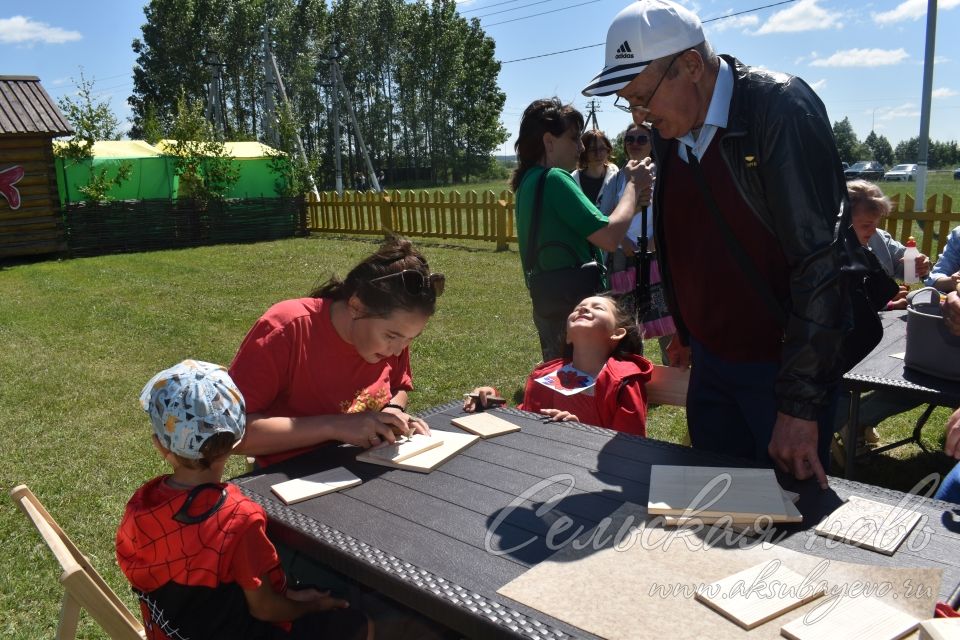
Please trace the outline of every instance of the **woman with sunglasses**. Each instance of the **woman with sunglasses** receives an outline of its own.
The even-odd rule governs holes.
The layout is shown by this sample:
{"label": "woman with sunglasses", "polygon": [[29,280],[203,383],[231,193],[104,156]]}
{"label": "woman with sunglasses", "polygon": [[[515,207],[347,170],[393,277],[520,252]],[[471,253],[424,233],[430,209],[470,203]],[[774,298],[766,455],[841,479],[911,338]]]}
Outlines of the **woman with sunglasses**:
{"label": "woman with sunglasses", "polygon": [[602,131],[595,129],[584,132],[580,138],[584,149],[578,160],[578,169],[572,172],[572,176],[591,202],[598,203],[603,189],[615,178],[619,171],[615,164],[610,162],[610,157],[613,149],[611,143]]}
{"label": "woman with sunglasses", "polygon": [[[635,253],[640,247],[639,237],[645,233],[648,240],[648,250],[653,252],[653,218],[649,194],[638,203],[638,214],[633,219],[620,246],[608,256],[607,266],[611,282],[611,290],[620,298],[620,303],[634,316],[636,312],[635,294],[637,275],[635,265]],[[669,365],[668,348],[676,329],[662,296],[662,288],[656,287],[651,300],[651,309],[645,318],[637,318],[645,338],[659,337],[662,364]],[[649,160],[652,147],[650,125],[646,123],[630,123],[623,135],[624,150],[629,161]],[[620,202],[626,184],[615,178],[601,193],[599,206],[602,212],[612,211]],[[660,284],[659,270],[655,258],[650,260],[650,285]],[[644,215],[639,215],[646,209],[646,227],[643,226]]]}
{"label": "woman with sunglasses", "polygon": [[229,372],[244,396],[248,412],[247,432],[237,452],[255,456],[262,467],[329,442],[342,442],[364,447],[395,441],[397,434],[430,433],[425,423],[407,413],[408,393],[412,388],[409,353],[410,342],[420,335],[435,310],[436,297],[443,292],[444,276],[431,272],[424,256],[406,239],[394,237],[387,240],[378,251],[354,267],[343,280],[333,277],[306,297],[277,303],[258,320],[241,344]]}
{"label": "woman with sunglasses", "polygon": [[[515,210],[522,268],[529,288],[532,279],[545,272],[569,270],[594,262],[601,263],[600,250],[612,251],[619,245],[636,210],[641,194],[650,190],[652,179],[644,163],[630,161],[619,173],[626,185],[619,205],[606,216],[583,193],[571,176],[583,151],[581,137],[584,121],[582,114],[570,105],[564,105],[556,98],[535,100],[524,110],[515,147],[518,161],[510,185],[516,194]],[[562,356],[561,336],[567,317],[579,300],[598,291],[574,291],[572,287],[557,292],[557,301],[533,301],[533,317],[538,333],[544,362]],[[608,285],[604,277],[597,287],[605,289]],[[538,228],[535,237],[531,237],[534,225]],[[534,214],[539,211],[539,219],[534,223]]]}

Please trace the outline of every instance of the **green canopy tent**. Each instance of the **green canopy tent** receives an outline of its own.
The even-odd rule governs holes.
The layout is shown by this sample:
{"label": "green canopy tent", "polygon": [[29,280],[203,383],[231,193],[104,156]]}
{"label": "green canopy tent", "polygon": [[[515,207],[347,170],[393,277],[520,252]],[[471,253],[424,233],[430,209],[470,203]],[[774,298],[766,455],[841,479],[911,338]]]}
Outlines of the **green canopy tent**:
{"label": "green canopy tent", "polygon": [[[175,140],[162,140],[153,146],[141,140],[99,141],[94,143],[93,158],[79,162],[61,157],[56,158],[57,181],[61,204],[85,200],[79,189],[89,181],[91,163],[96,171],[107,166],[109,177],[115,176],[121,162],[131,163],[131,178],[107,192],[110,199],[121,200],[172,199],[178,198],[179,180],[174,170],[174,160],[171,154]],[[226,195],[227,199],[269,198],[281,197],[277,190],[278,175],[269,167],[273,158],[282,154],[263,143],[245,142],[224,142],[225,151],[233,158],[240,176]],[[55,147],[64,143],[56,142]]]}
{"label": "green canopy tent", "polygon": [[[56,156],[55,163],[61,205],[86,200],[79,188],[89,183],[91,164],[96,171],[106,166],[108,177],[114,177],[122,162],[131,164],[131,178],[107,192],[110,199],[121,200],[170,199],[174,197],[179,183],[173,169],[172,158],[163,156],[160,150],[141,140],[124,140],[119,141],[98,141],[94,143],[92,158],[78,162],[71,159]],[[56,141],[54,145],[55,151],[65,143]]]}
{"label": "green canopy tent", "polygon": [[[279,177],[271,168],[270,164],[274,157],[283,155],[278,151],[260,142],[243,141],[239,142],[224,142],[225,151],[232,157],[239,171],[239,178],[226,195],[227,198],[247,199],[252,198],[274,198],[281,197],[276,188]],[[163,153],[171,153],[175,140],[161,140],[156,145],[158,150]]]}

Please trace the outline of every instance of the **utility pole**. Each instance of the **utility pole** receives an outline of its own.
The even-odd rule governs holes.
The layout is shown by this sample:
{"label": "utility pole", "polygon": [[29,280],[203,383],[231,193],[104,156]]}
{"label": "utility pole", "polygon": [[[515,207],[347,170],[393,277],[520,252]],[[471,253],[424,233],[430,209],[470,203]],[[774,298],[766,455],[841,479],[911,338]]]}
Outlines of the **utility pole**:
{"label": "utility pole", "polygon": [[927,178],[928,153],[929,145],[929,133],[935,45],[937,6],[937,0],[928,0],[927,8],[926,38],[922,95],[921,115],[919,139],[919,155],[917,163],[915,199],[915,210],[919,212],[925,211],[925,190]]}
{"label": "utility pole", "polygon": [[[285,107],[287,115],[292,113],[289,102],[281,76],[274,56],[271,49],[268,53],[268,62]],[[294,126],[294,136],[298,154],[305,168],[308,164],[302,141],[298,130]],[[312,174],[308,174],[307,178],[314,196],[319,200],[319,193],[314,179]]]}
{"label": "utility pole", "polygon": [[585,122],[585,129],[592,119],[593,125],[592,130],[599,130],[599,126],[597,120],[596,113],[601,110],[599,101],[595,98],[590,100],[587,106],[589,110]]}
{"label": "utility pole", "polygon": [[269,32],[269,21],[265,21],[263,32],[265,89],[264,94],[264,114],[263,119],[264,137],[272,146],[277,147],[279,140],[276,124],[276,108],[274,94],[276,87],[276,79],[274,75],[274,67],[271,63],[272,55]]}
{"label": "utility pole", "polygon": [[214,129],[222,133],[226,132],[225,120],[222,108],[222,102],[220,92],[222,84],[221,77],[222,69],[225,65],[221,63],[217,53],[210,53],[205,58],[205,65],[211,70],[211,79],[208,87],[207,102],[205,111],[205,115],[208,121],[212,123]]}
{"label": "utility pole", "polygon": [[343,188],[340,129],[339,114],[339,92],[338,75],[335,70],[336,56],[336,49],[332,46],[330,58],[331,62],[330,67],[332,94],[332,116],[335,167],[335,187],[338,195],[342,195]]}
{"label": "utility pole", "polygon": [[[337,59],[336,53],[334,48],[331,58],[331,66],[335,85],[343,95],[358,143],[367,168],[370,179],[370,183],[375,191],[380,191],[380,186],[373,167],[357,121],[353,104],[342,77]],[[335,120],[334,127],[336,135],[338,132],[338,122]],[[339,166],[339,147],[337,150],[337,162]],[[335,89],[334,104],[336,104],[336,91]]]}

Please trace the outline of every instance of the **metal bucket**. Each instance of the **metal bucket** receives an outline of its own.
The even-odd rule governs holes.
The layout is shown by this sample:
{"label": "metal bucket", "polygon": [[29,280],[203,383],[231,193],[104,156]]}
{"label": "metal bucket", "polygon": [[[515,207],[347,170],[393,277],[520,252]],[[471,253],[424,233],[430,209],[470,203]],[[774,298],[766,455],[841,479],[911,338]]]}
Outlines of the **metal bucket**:
{"label": "metal bucket", "polygon": [[960,336],[953,335],[944,325],[939,291],[928,286],[913,293],[908,310],[906,349],[904,360],[905,366],[920,372],[946,379],[960,381]]}

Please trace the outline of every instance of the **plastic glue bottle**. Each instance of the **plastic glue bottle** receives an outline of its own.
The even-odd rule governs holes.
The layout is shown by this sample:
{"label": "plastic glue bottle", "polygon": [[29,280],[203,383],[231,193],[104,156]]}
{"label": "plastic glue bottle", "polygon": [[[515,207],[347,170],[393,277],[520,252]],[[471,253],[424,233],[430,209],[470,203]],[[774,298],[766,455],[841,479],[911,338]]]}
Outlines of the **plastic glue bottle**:
{"label": "plastic glue bottle", "polygon": [[904,277],[905,284],[913,284],[919,282],[916,272],[916,259],[920,254],[916,247],[916,242],[912,236],[907,239],[906,249],[903,255]]}

